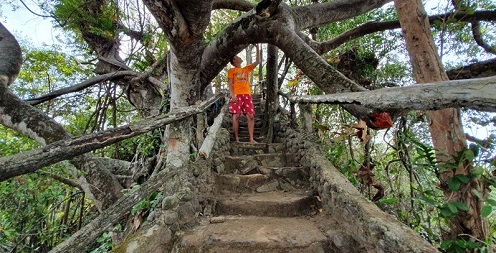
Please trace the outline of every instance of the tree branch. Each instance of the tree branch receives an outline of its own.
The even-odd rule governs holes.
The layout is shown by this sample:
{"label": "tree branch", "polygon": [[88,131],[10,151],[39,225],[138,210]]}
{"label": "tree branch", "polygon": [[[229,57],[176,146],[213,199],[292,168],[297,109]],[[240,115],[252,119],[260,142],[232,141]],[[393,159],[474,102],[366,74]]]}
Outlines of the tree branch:
{"label": "tree branch", "polygon": [[55,174],[43,171],[40,171],[40,173],[47,176],[52,178],[69,186],[83,190],[83,188],[77,183],[73,181],[62,177]]}
{"label": "tree branch", "polygon": [[219,99],[220,95],[203,102],[197,107],[195,106],[183,108],[179,108],[167,114],[146,119],[140,122],[81,137],[61,140],[39,148],[11,156],[0,158],[0,164],[4,164],[0,169],[0,182],[16,176],[32,172],[49,165],[78,156],[96,149],[102,148],[123,140],[139,135],[166,125],[186,118],[202,112],[209,106]]}
{"label": "tree branch", "polygon": [[488,60],[479,62],[464,66],[460,68],[447,71],[447,74],[450,80],[467,79],[478,77],[487,77],[491,76],[496,75],[496,58]]}
{"label": "tree branch", "polygon": [[[136,76],[140,78],[141,74],[137,72],[128,70],[129,71],[120,71],[104,74],[82,82],[73,86],[68,87],[57,90],[46,94],[36,98],[27,99],[26,102],[31,105],[36,105],[50,100],[69,93],[76,92],[83,90],[91,86],[101,82],[109,80],[114,80],[126,76]],[[148,76],[147,80],[154,85],[164,90],[168,90],[165,84],[156,79],[152,77]]]}
{"label": "tree branch", "polygon": [[223,119],[229,103],[226,103],[222,108],[219,114],[214,120],[214,122],[208,130],[208,133],[199,151],[199,155],[206,159],[208,158],[211,151],[215,142],[218,130],[219,130],[222,124]]}
{"label": "tree branch", "polygon": [[290,101],[297,103],[319,103],[342,104],[358,104],[378,111],[382,111],[386,109],[407,110],[436,110],[446,108],[457,108],[462,107],[485,111],[496,112],[496,76],[492,77],[465,80],[447,81],[424,84],[418,84],[409,86],[380,89],[376,90],[363,92],[343,93],[327,95],[290,97]]}
{"label": "tree branch", "polygon": [[486,43],[482,35],[481,30],[480,23],[478,22],[472,21],[471,24],[471,29],[474,39],[479,46],[483,48],[486,52],[496,55],[496,48],[495,48],[490,45]]}
{"label": "tree branch", "polygon": [[223,9],[235,10],[240,11],[249,11],[255,7],[255,5],[249,2],[241,0],[214,0],[213,3],[212,10]]}
{"label": "tree branch", "polygon": [[[401,28],[399,21],[376,22],[367,22],[351,30],[349,30],[337,36],[331,40],[324,42],[316,42],[312,40],[308,36],[304,36],[306,42],[320,54],[323,54],[336,48],[344,43],[369,34],[382,31]],[[469,14],[461,12],[437,15],[429,17],[429,22],[433,25],[435,20],[441,21],[445,20],[449,17],[454,17],[460,22],[481,21],[492,21],[496,20],[496,10],[492,11],[480,11],[473,14]]]}

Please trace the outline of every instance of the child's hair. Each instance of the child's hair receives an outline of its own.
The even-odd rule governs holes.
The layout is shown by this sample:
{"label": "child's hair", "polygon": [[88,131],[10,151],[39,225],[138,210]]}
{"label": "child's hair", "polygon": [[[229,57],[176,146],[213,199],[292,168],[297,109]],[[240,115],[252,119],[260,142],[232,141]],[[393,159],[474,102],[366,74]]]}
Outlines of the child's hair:
{"label": "child's hair", "polygon": [[235,57],[237,56],[235,55],[230,58],[230,62],[233,66],[234,65],[234,61],[233,63]]}

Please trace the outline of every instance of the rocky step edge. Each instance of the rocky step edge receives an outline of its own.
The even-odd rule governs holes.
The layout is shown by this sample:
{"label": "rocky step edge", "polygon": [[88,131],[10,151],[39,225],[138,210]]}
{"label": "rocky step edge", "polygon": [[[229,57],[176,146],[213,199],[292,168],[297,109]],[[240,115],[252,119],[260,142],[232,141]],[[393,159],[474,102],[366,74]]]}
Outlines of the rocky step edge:
{"label": "rocky step edge", "polygon": [[242,216],[224,216],[216,219],[204,218],[199,226],[185,234],[177,245],[177,252],[191,252],[216,253],[220,252],[231,253],[262,253],[270,252],[274,253],[329,252],[329,241],[326,236],[317,226],[318,224],[312,218],[306,217],[294,217],[290,218],[272,217]]}
{"label": "rocky step edge", "polygon": [[268,154],[263,154],[226,156],[224,163],[224,173],[240,174],[244,171],[252,169],[258,167],[298,167],[299,164],[295,155],[288,153],[266,153]]}
{"label": "rocky step edge", "polygon": [[284,144],[282,143],[258,143],[254,144],[247,142],[233,142],[231,143],[230,144],[230,153],[232,156],[245,155],[263,154],[270,153],[280,153],[284,151],[285,151]]}
{"label": "rocky step edge", "polygon": [[252,169],[244,171],[246,173],[238,174],[227,174],[215,173],[214,176],[215,183],[214,192],[218,194],[245,193],[259,193],[282,190],[287,192],[296,191],[309,188],[309,167],[263,167],[257,166]]}

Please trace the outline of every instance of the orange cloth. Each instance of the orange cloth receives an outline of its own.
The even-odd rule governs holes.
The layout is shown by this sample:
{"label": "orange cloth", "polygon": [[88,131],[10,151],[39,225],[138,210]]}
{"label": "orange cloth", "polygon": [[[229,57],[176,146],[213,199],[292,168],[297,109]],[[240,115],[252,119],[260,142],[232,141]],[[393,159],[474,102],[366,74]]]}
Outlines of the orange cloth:
{"label": "orange cloth", "polygon": [[252,72],[256,65],[252,64],[246,66],[242,68],[232,68],[228,70],[228,79],[232,79],[233,91],[233,93],[237,95],[240,94],[252,94],[250,86],[249,78],[249,74]]}

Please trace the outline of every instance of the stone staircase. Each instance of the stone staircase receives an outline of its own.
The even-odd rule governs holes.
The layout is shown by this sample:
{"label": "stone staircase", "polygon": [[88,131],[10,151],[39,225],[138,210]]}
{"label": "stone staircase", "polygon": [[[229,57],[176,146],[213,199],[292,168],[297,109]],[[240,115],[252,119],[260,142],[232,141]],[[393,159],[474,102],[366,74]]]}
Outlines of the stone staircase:
{"label": "stone staircase", "polygon": [[[232,253],[251,252],[341,252],[331,250],[327,234],[321,231],[335,231],[331,221],[323,221],[323,217],[320,213],[319,200],[310,189],[309,178],[309,168],[298,166],[294,154],[288,154],[281,143],[264,143],[252,144],[248,143],[248,132],[240,127],[239,135],[241,143],[235,142],[231,129],[230,155],[225,158],[223,173],[214,173],[214,187],[212,194],[201,196],[211,209],[204,211],[200,225],[184,234],[175,252],[219,252]],[[256,127],[255,136],[258,142],[264,140],[260,137],[260,118],[262,113],[256,111]],[[240,122],[240,126],[246,126],[246,122]],[[256,108],[262,107],[256,104]]]}
{"label": "stone staircase", "polygon": [[324,217],[320,212],[320,200],[311,189],[309,178],[309,168],[300,166],[297,162],[295,155],[287,152],[282,143],[264,143],[264,138],[261,134],[262,130],[263,106],[261,96],[254,95],[253,99],[255,106],[255,140],[261,143],[255,144],[248,143],[248,131],[246,125],[246,118],[240,117],[239,132],[240,142],[235,142],[230,123],[232,119],[228,118],[224,126],[230,130],[230,155],[225,157],[223,173],[214,173],[214,178],[212,194],[202,196],[204,203],[208,203],[201,219],[200,225],[186,233],[182,238],[176,252],[218,252],[231,253],[251,252],[342,252],[333,250],[329,238],[329,234],[335,234],[337,223]]}
{"label": "stone staircase", "polygon": [[201,219],[201,224],[183,236],[178,252],[308,252],[329,252],[328,237],[320,230],[329,225],[319,219],[319,201],[309,189],[308,168],[301,167],[291,161],[292,154],[286,154],[281,144],[275,143],[270,144],[266,143],[253,144],[233,142],[231,146],[231,156],[226,157],[224,173],[215,174],[215,188],[212,195],[204,196],[206,202],[211,203],[212,210],[204,213],[211,215]]}

